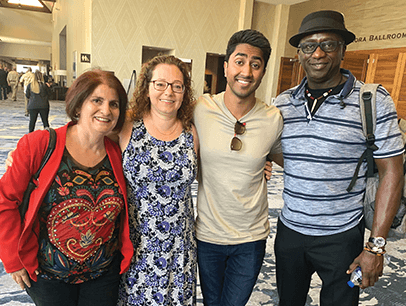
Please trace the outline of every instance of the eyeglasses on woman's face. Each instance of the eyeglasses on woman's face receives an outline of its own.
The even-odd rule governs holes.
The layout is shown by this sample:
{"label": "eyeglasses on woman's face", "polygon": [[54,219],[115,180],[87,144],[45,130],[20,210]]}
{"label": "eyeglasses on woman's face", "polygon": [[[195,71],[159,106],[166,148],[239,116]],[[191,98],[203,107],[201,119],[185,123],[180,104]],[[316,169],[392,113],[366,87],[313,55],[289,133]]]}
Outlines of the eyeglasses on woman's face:
{"label": "eyeglasses on woman's face", "polygon": [[154,89],[158,91],[164,91],[168,88],[169,84],[172,88],[173,92],[178,93],[183,93],[185,89],[185,87],[180,81],[176,81],[172,83],[167,82],[162,80],[155,80],[150,82],[153,83]]}

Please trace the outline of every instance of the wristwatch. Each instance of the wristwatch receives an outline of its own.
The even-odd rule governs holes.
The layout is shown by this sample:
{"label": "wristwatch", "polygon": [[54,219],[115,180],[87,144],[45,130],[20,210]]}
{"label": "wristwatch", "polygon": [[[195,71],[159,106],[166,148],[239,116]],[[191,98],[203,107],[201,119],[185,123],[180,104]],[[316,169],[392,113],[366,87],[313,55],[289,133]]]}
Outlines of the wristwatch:
{"label": "wristwatch", "polygon": [[370,237],[368,241],[369,242],[373,244],[373,246],[379,249],[381,249],[386,245],[386,241],[385,238],[381,237]]}

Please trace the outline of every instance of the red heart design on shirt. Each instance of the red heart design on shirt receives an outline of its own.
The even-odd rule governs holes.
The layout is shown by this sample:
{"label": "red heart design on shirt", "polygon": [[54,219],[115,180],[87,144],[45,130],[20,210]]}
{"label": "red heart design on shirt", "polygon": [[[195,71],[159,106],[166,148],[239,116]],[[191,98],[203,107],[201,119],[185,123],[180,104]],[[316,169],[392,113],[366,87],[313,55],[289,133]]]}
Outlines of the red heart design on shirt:
{"label": "red heart design on shirt", "polygon": [[[119,197],[113,197],[114,193],[112,189],[107,189],[101,192],[96,200],[94,200],[91,193],[86,190],[82,189],[76,192],[78,198],[66,200],[54,206],[48,216],[47,225],[49,238],[52,244],[65,255],[70,258],[82,263],[96,252],[102,244],[106,243],[112,236],[115,228],[115,222],[124,205],[123,199]],[[110,195],[107,199],[105,195]],[[104,200],[100,200],[103,196]]]}

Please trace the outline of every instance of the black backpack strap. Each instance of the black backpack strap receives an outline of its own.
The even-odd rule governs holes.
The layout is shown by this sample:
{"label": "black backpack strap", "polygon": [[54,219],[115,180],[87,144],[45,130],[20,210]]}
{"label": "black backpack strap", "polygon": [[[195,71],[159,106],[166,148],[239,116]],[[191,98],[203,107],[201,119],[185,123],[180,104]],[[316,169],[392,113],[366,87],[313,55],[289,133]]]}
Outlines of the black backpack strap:
{"label": "black backpack strap", "polygon": [[39,168],[37,172],[34,174],[33,179],[35,180],[39,178],[40,173],[45,165],[48,161],[54,150],[56,145],[56,133],[54,129],[52,128],[48,128],[50,134],[49,136],[49,140],[47,149],[42,160]]}
{"label": "black backpack strap", "polygon": [[373,112],[372,107],[372,92],[368,91],[367,92],[363,92],[362,96],[362,100],[364,101],[365,112],[366,134],[366,139],[367,145],[366,154],[365,159],[366,157],[368,167],[367,170],[367,177],[372,177],[374,174],[374,167],[373,152],[379,148],[375,144],[375,134],[374,136],[376,119],[374,120],[372,113]]}
{"label": "black backpack strap", "polygon": [[21,220],[23,221],[28,208],[30,196],[33,190],[37,187],[36,182],[39,176],[41,171],[45,165],[48,161],[54,150],[56,146],[56,133],[54,129],[50,128],[49,129],[49,140],[47,148],[39,168],[36,173],[32,176],[28,184],[26,191],[24,192],[23,199],[21,203],[18,208],[20,213]]}
{"label": "black backpack strap", "polygon": [[375,135],[374,135],[376,124],[376,92],[379,84],[364,84],[360,90],[360,103],[361,121],[363,129],[364,134],[366,139],[366,149],[362,155],[359,159],[357,165],[350,183],[347,189],[348,192],[350,192],[354,186],[358,177],[359,170],[365,158],[367,162],[367,177],[371,177],[374,176],[374,165],[373,152],[379,148],[375,144]]}
{"label": "black backpack strap", "polygon": [[402,118],[399,118],[398,120],[398,124],[401,132],[404,145],[404,149],[405,151],[403,156],[404,158],[403,168],[404,170],[404,175],[406,175],[406,120]]}
{"label": "black backpack strap", "polygon": [[[404,173],[405,176],[406,174],[406,162],[405,158],[404,159],[403,167]],[[406,154],[406,143],[404,146],[405,153],[404,151],[404,157],[405,157]]]}

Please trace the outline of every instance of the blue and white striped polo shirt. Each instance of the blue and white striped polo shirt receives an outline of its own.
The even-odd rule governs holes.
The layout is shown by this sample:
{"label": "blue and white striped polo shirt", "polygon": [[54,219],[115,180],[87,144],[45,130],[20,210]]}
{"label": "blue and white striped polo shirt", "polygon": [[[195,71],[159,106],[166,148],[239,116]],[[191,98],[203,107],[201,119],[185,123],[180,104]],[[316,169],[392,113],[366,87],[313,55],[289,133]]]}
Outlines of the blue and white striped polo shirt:
{"label": "blue and white striped polo shirt", "polygon": [[[306,77],[298,86],[283,93],[273,102],[281,111],[284,121],[284,129],[281,137],[284,160],[284,189],[283,193],[284,205],[280,218],[286,226],[302,234],[316,236],[336,234],[347,230],[357,225],[363,214],[363,207],[362,203],[366,185],[366,162],[361,166],[356,184],[350,193],[346,191],[356,167],[359,158],[366,148],[366,144],[362,129],[359,100],[359,93],[362,83],[356,80],[350,72],[342,69],[342,74],[349,78],[339,94],[327,97],[312,119],[308,116],[305,92]],[[403,144],[397,122],[397,116],[395,106],[388,92],[380,86],[377,93],[377,121],[375,135],[376,139],[375,143],[379,148],[374,154],[374,158],[389,158],[403,153]]]}

